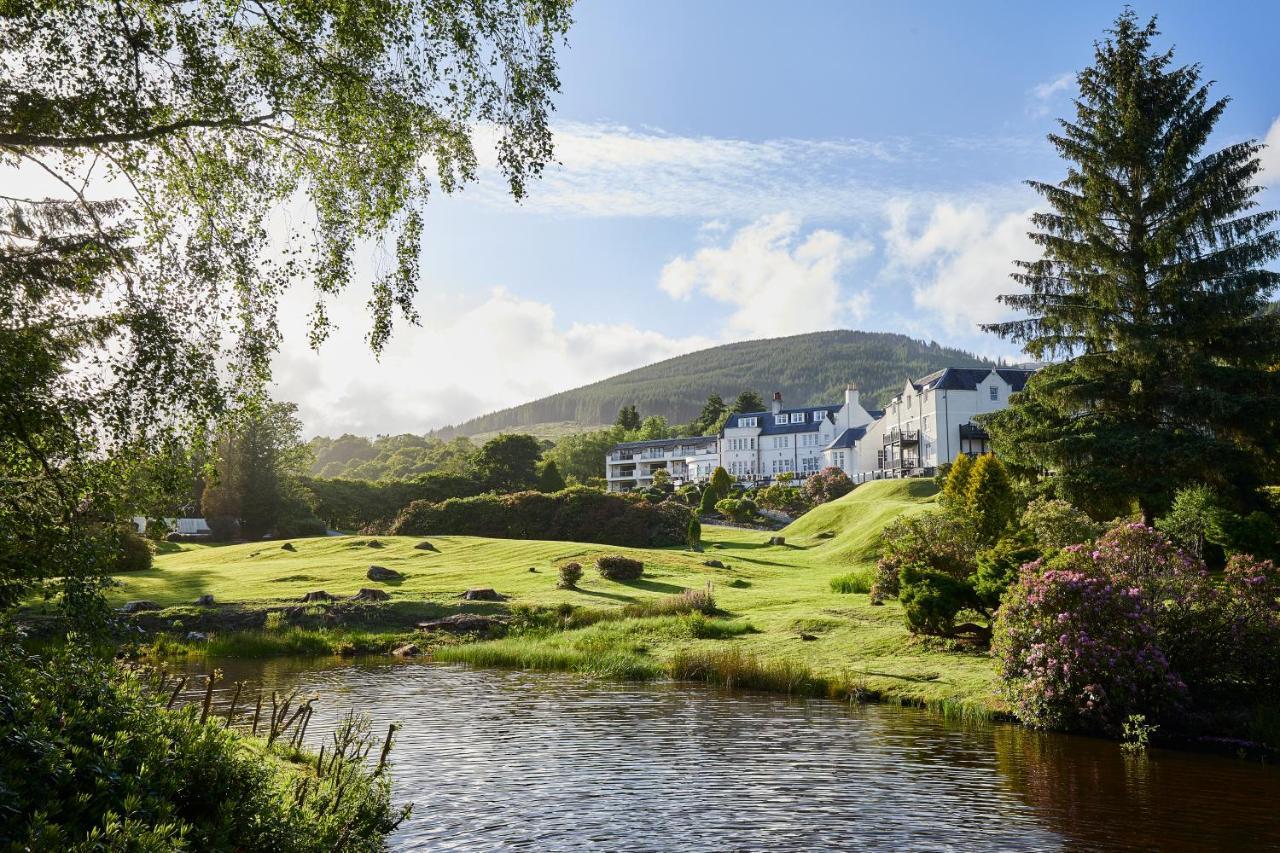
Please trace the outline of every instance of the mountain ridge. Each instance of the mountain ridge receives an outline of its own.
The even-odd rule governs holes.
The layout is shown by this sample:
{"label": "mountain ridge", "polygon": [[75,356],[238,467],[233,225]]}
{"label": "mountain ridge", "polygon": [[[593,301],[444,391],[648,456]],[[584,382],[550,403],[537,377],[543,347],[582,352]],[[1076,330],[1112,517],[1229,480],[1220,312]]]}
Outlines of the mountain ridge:
{"label": "mountain ridge", "polygon": [[429,435],[445,439],[525,428],[551,422],[572,422],[587,426],[612,423],[619,407],[635,404],[643,416],[662,415],[674,424],[692,421],[709,395],[717,392],[729,402],[742,390],[755,390],[766,396],[780,390],[789,404],[802,405],[841,401],[844,385],[850,381],[861,387],[864,406],[882,405],[905,381],[947,366],[970,367],[998,366],[995,362],[958,349],[896,333],[838,329],[773,338],[764,338],[719,345],[650,364],[611,377],[434,430]]}

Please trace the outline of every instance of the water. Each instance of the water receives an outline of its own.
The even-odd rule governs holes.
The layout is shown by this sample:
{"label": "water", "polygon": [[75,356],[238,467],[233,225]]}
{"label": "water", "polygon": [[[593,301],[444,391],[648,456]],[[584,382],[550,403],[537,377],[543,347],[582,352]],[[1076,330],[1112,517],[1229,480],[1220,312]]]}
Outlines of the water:
{"label": "water", "polygon": [[350,708],[367,712],[381,731],[394,719],[404,724],[393,753],[396,802],[413,801],[414,813],[390,841],[396,850],[859,850],[1280,850],[1280,769],[1224,757],[1156,750],[1135,759],[1104,740],[1032,733],[1011,725],[959,725],[918,710],[881,706],[855,706],[673,684],[646,685],[602,683],[569,676],[485,670],[380,659],[373,661],[216,661],[228,680],[245,679],[269,689],[299,688],[322,695],[307,738],[315,743]]}

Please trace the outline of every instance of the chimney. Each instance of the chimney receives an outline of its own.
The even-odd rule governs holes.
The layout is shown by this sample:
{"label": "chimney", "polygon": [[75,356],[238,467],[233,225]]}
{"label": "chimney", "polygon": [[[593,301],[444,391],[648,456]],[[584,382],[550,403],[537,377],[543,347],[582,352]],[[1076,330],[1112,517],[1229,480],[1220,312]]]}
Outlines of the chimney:
{"label": "chimney", "polygon": [[772,413],[775,415],[781,412],[782,406],[782,394],[778,391],[774,391],[771,407]]}
{"label": "chimney", "polygon": [[850,383],[846,385],[845,394],[845,406],[854,406],[859,405],[859,391],[856,384]]}

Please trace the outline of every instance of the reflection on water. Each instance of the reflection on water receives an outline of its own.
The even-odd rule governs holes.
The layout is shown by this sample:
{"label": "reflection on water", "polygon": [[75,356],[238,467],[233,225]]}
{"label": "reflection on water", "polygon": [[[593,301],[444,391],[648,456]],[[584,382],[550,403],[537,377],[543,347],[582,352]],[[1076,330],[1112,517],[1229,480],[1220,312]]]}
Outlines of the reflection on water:
{"label": "reflection on water", "polygon": [[1104,740],[1040,735],[1007,725],[958,727],[925,712],[884,706],[855,707],[683,685],[642,685],[593,682],[567,676],[467,669],[414,662],[284,661],[216,661],[226,674],[217,697],[225,708],[234,678],[272,689],[299,688],[322,695],[307,738],[316,743],[342,714],[353,708],[368,713],[380,729],[394,719],[405,723],[393,752],[396,800],[415,802],[414,814],[391,841],[395,849],[474,850],[513,846],[539,850],[763,850],[892,849],[933,850],[1227,850],[1280,848],[1280,770],[1218,757],[1159,751],[1135,760]]}

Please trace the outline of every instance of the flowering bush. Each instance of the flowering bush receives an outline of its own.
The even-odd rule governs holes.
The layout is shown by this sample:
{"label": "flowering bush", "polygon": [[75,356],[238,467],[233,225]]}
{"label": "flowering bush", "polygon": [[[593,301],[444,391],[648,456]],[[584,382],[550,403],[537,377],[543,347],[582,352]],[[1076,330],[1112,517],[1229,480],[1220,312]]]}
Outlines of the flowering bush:
{"label": "flowering bush", "polygon": [[832,466],[824,469],[806,479],[803,486],[804,498],[811,505],[815,506],[842,497],[852,491],[855,485],[850,479],[840,468]]}
{"label": "flowering bush", "polygon": [[999,662],[1003,689],[1017,716],[1026,724],[1044,728],[1074,730],[1116,735],[1129,715],[1143,712],[1157,717],[1182,703],[1187,690],[1158,645],[1152,608],[1139,588],[1119,584],[1093,565],[1092,556],[1079,551],[1064,554],[1046,564],[1038,561],[1025,568],[1018,583],[1006,593],[994,627],[993,653]]}
{"label": "flowering bush", "polygon": [[882,533],[882,549],[870,595],[874,602],[897,596],[900,588],[900,574],[903,568],[909,566],[931,570],[962,580],[974,572],[979,544],[976,527],[971,517],[960,512],[935,511],[900,517],[885,527]]}
{"label": "flowering bush", "polygon": [[1228,562],[1224,572],[1225,588],[1232,599],[1242,607],[1251,610],[1274,613],[1280,610],[1280,571],[1271,560],[1256,562],[1249,555],[1234,555]]}

